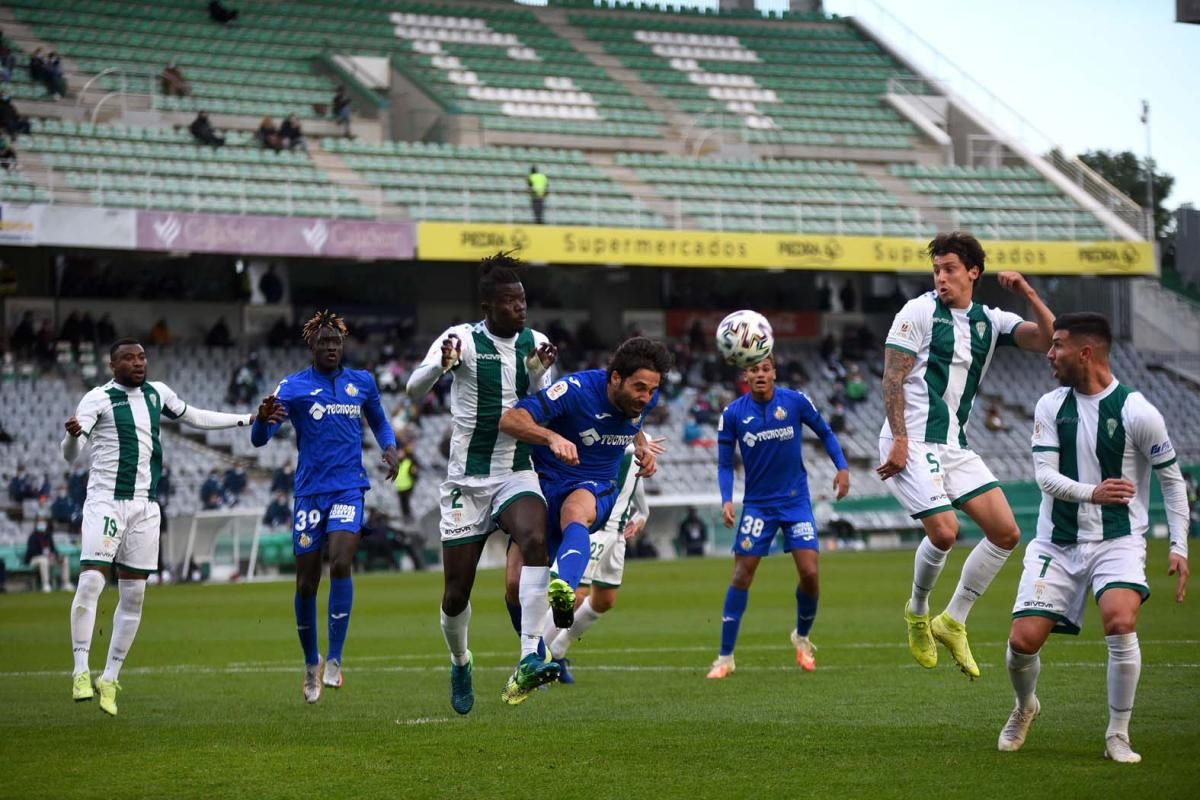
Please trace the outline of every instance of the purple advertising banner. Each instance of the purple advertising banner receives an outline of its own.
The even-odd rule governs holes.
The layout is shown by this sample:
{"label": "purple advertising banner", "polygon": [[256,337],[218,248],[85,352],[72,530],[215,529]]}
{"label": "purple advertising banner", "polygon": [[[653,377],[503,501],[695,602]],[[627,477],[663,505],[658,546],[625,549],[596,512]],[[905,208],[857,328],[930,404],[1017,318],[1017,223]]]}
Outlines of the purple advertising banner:
{"label": "purple advertising banner", "polygon": [[383,222],[331,219],[139,211],[137,222],[137,249],[278,256],[350,258],[364,260],[408,260],[414,257],[414,226],[408,222]]}

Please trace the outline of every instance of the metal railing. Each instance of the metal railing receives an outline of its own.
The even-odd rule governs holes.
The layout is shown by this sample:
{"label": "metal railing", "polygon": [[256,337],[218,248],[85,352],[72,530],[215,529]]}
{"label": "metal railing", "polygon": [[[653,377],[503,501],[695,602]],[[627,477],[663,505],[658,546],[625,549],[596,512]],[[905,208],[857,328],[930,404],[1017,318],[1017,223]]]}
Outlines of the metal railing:
{"label": "metal railing", "polygon": [[1147,234],[1147,217],[1140,206],[1077,158],[1065,155],[1061,146],[1012,107],[943,55],[937,47],[931,44],[873,0],[836,0],[827,4],[828,11],[852,17],[879,40],[893,47],[916,68],[928,77],[928,81],[955,99],[987,115],[987,119],[1014,140],[1045,158],[1073,182],[1135,230]]}
{"label": "metal railing", "polygon": [[[76,106],[86,108],[88,104],[88,93],[94,86],[105,93],[95,102],[90,114],[90,122],[95,123],[103,106],[111,100],[119,100],[122,115],[129,110],[129,99],[134,98],[146,98],[147,108],[156,107],[158,73],[152,73],[141,69],[120,65],[113,65],[102,70],[90,78],[79,91],[76,100]],[[118,85],[115,89],[99,85],[107,82],[105,78],[117,78]]]}

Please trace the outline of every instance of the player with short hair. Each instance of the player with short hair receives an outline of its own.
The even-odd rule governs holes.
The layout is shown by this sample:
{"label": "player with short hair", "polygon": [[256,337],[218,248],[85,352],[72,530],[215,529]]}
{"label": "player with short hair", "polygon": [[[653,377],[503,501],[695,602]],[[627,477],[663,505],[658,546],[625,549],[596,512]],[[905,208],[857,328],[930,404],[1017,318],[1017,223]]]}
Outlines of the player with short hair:
{"label": "player with short hair", "polygon": [[[659,384],[671,366],[671,355],[662,344],[641,336],[625,341],[612,356],[607,369],[584,370],[567,376],[541,391],[524,399],[500,418],[500,429],[517,440],[533,445],[533,457],[547,505],[546,543],[557,564],[557,575],[550,583],[550,608],[556,628],[568,629],[573,625],[575,593],[589,562],[590,532],[604,526],[617,499],[617,469],[627,446],[633,444],[638,477],[649,477],[656,472],[656,455],[661,449],[647,440],[641,428],[647,412],[657,404]],[[506,687],[503,700],[514,705],[523,701],[530,693],[515,674]],[[545,613],[536,620],[540,635]]]}
{"label": "player with short hair", "polygon": [[[312,355],[312,366],[283,378],[274,393],[262,400],[250,436],[255,447],[264,447],[287,419],[296,431],[297,462],[294,493],[293,548],[296,564],[295,620],[305,661],[303,696],[308,704],[319,701],[323,685],[337,689],[343,684],[342,657],[353,604],[352,565],[358,548],[364,515],[364,495],[371,485],[362,463],[362,419],[366,419],[381,450],[389,482],[395,478],[399,462],[395,436],[383,407],[372,372],[342,367],[343,353],[348,330],[341,316],[326,310],[314,314],[303,327],[302,336]],[[330,566],[327,656],[321,660],[316,623],[316,600],[322,573],[322,546],[327,540]]]}
{"label": "player with short hair", "polygon": [[1074,313],[1058,316],[1048,358],[1060,387],[1042,396],[1036,406],[1032,445],[1037,480],[1042,492],[1036,538],[1028,544],[1014,609],[1006,660],[1017,703],[998,739],[999,751],[1018,751],[1041,708],[1036,692],[1041,649],[1051,633],[1079,634],[1090,589],[1099,609],[1108,651],[1107,684],[1109,719],[1105,737],[1105,756],[1121,763],[1137,763],[1142,759],[1131,747],[1128,728],[1141,667],[1141,653],[1135,628],[1140,607],[1150,596],[1145,574],[1146,534],[1149,525],[1150,475],[1157,475],[1165,503],[1170,541],[1168,573],[1177,576],[1176,600],[1183,603],[1188,576],[1188,492],[1162,416],[1144,395],[1122,384],[1113,375],[1108,362],[1112,336],[1107,318],[1095,313]]}
{"label": "player with short hair", "polygon": [[526,326],[527,301],[518,270],[523,263],[503,252],[482,261],[478,291],[484,320],[450,327],[435,341],[407,384],[408,395],[419,403],[447,371],[452,375],[451,400],[452,432],[446,481],[440,486],[444,584],[440,615],[441,628],[451,656],[451,704],[457,713],[466,714],[473,708],[472,655],[468,647],[471,593],[479,560],[489,535],[499,526],[507,532],[523,556],[518,593],[522,613],[521,646],[518,673],[530,689],[557,678],[557,667],[545,664],[536,653],[541,640],[540,621],[548,611],[549,558],[545,541],[545,501],[530,458],[530,447],[511,438],[500,427],[501,414],[531,392],[547,385],[557,352],[545,335]]}
{"label": "player with short hair", "polygon": [[707,677],[720,680],[735,672],[734,651],[740,623],[747,606],[748,592],[762,557],[768,555],[778,532],[783,531],[785,552],[792,554],[800,581],[796,588],[797,622],[791,636],[798,664],[807,672],[815,669],[814,647],[808,637],[815,620],[819,593],[818,570],[818,533],[810,499],[803,454],[801,424],[810,428],[821,440],[825,450],[837,470],[832,484],[839,500],[849,492],[849,468],[836,436],[805,393],[777,386],[773,355],[743,371],[751,391],[726,406],[718,423],[718,476],[724,526],[733,527],[735,520],[733,501],[735,445],[740,449],[745,469],[745,486],[741,522],[733,539],[734,571],[724,602],[720,649]]}
{"label": "player with short hair", "polygon": [[[1002,490],[987,465],[968,445],[966,431],[973,404],[996,348],[1005,345],[1042,353],[1050,344],[1054,316],[1019,272],[1001,272],[998,277],[1001,286],[1028,301],[1038,322],[1026,322],[1019,315],[973,302],[973,292],[984,271],[985,251],[970,233],[937,234],[927,248],[933,264],[934,290],[908,302],[895,318],[886,340],[883,391],[886,414],[879,441],[881,464],[876,471],[912,518],[920,521],[926,533],[916,552],[911,597],[904,609],[910,652],[922,667],[933,668],[937,661],[936,639],[946,646],[962,671],[973,680],[981,674],[968,644],[965,622],[972,607],[998,573],[1019,540],[1019,528]],[[986,536],[967,556],[958,585],[945,611],[930,621],[928,599],[960,530],[955,510],[960,509],[978,524]]]}
{"label": "player with short hair", "polygon": [[552,614],[548,614],[545,623],[544,639],[549,657],[559,665],[559,683],[575,683],[566,654],[573,643],[577,641],[605,614],[615,606],[617,595],[623,580],[626,544],[644,528],[649,516],[644,484],[634,469],[635,447],[629,445],[618,466],[616,479],[617,495],[609,519],[600,529],[591,533],[589,560],[576,592],[574,618],[570,628],[560,630],[554,623]]}
{"label": "player with short hair", "polygon": [[[68,431],[61,444],[62,455],[70,464],[79,456],[82,436],[90,445],[90,469],[86,500],[83,508],[80,575],[69,615],[74,656],[73,697],[76,701],[90,700],[98,690],[101,710],[116,716],[119,673],[140,625],[147,575],[157,571],[160,534],[160,509],[156,500],[162,465],[160,424],[163,417],[203,429],[221,429],[250,425],[252,415],[216,412],[192,407],[180,399],[165,383],[146,380],[147,362],[145,351],[137,339],[125,338],[111,344],[109,365],[113,380],[86,393],[64,428]],[[92,688],[88,661],[98,603],[109,569],[116,569],[119,592],[105,670]]]}

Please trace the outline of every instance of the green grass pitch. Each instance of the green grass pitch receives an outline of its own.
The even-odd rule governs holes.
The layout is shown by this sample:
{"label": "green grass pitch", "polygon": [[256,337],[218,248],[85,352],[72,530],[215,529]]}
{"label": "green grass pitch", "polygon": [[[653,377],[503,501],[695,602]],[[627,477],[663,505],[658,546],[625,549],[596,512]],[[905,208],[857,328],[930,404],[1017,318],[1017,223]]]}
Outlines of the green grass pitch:
{"label": "green grass pitch", "polygon": [[[1053,637],[1044,652],[1039,694],[1044,708],[1022,753],[998,754],[994,743],[1013,702],[1002,660],[1009,613],[1021,565],[1013,558],[970,617],[969,629],[983,679],[970,684],[941,649],[936,670],[921,670],[906,652],[901,614],[911,575],[911,553],[828,553],[822,559],[822,602],[813,637],[819,648],[816,673],[799,672],[787,637],[794,623],[794,571],[788,558],[772,556],[760,568],[738,644],[736,675],[719,683],[703,677],[715,653],[730,560],[719,558],[678,562],[630,562],[618,604],[572,652],[577,683],[539,692],[518,708],[502,705],[499,692],[516,659],[516,641],[503,608],[500,572],[480,572],[474,602],[475,710],[462,719],[449,708],[447,658],[438,626],[440,574],[373,574],[356,577],[356,601],[345,659],[345,687],[305,706],[289,583],[150,588],[142,626],[121,679],[120,716],[108,719],[96,704],[70,701],[69,593],[0,595],[0,797],[493,798],[735,798],[860,797],[1147,798],[1196,797],[1200,787],[1200,644],[1198,596],[1177,607],[1163,542],[1153,542],[1148,565],[1153,595],[1139,622],[1144,664],[1131,732],[1142,765],[1115,765],[1101,758],[1106,719],[1104,643],[1093,605],[1080,637]],[[116,591],[104,593],[92,653],[93,671],[102,668]],[[932,600],[939,611],[955,585],[965,551],[956,549]]]}

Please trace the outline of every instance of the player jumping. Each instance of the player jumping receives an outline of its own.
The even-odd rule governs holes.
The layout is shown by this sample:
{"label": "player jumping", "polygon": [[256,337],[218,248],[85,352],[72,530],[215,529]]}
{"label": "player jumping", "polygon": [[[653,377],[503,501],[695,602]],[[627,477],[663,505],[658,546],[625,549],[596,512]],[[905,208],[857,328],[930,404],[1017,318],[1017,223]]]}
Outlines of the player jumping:
{"label": "player jumping", "polygon": [[199,429],[221,429],[249,425],[252,415],[221,413],[188,406],[165,383],[146,381],[147,361],[144,349],[135,339],[118,339],[110,348],[111,381],[86,393],[74,414],[65,424],[67,435],[60,444],[64,458],[71,463],[79,456],[82,436],[91,445],[90,474],[82,517],[81,570],[69,616],[74,657],[73,699],[84,702],[94,696],[89,667],[89,656],[98,602],[110,569],[116,569],[119,591],[105,670],[94,686],[100,695],[100,709],[111,715],[117,715],[118,675],[140,625],[147,576],[158,569],[160,510],[156,498],[162,467],[160,419],[177,420]]}
{"label": "player jumping", "polygon": [[838,500],[849,492],[849,468],[837,438],[805,393],[775,386],[776,374],[773,355],[744,371],[751,391],[731,403],[723,412],[718,425],[718,481],[722,499],[722,518],[726,527],[732,527],[735,520],[733,501],[735,444],[741,451],[746,473],[742,517],[732,546],[735,559],[733,576],[725,597],[719,655],[706,677],[721,680],[735,671],[734,650],[742,616],[746,610],[749,590],[761,559],[768,554],[780,528],[784,532],[784,550],[792,555],[800,579],[796,590],[797,624],[791,636],[798,664],[807,672],[815,669],[814,647],[808,639],[818,608],[818,540],[804,465],[800,424],[805,425],[816,433],[837,470],[833,485]]}
{"label": "player jumping", "polygon": [[[342,687],[342,656],[353,603],[352,567],[363,523],[364,495],[371,485],[362,463],[362,420],[364,415],[382,452],[390,481],[395,478],[399,462],[395,437],[382,404],[372,373],[342,367],[344,341],[349,331],[339,315],[324,310],[309,318],[301,333],[312,354],[312,366],[282,380],[274,394],[262,400],[250,435],[253,445],[263,447],[287,419],[296,430],[297,461],[293,529],[293,550],[296,562],[295,620],[305,661],[303,695],[306,703],[318,702],[323,686]],[[325,660],[320,658],[316,619],[316,600],[322,572],[322,546],[327,539],[330,565],[330,587],[328,605],[328,648]]]}
{"label": "player jumping", "polygon": [[1161,414],[1141,393],[1119,383],[1111,372],[1108,359],[1112,338],[1108,321],[1100,314],[1078,313],[1058,316],[1048,358],[1061,387],[1046,394],[1037,402],[1032,443],[1037,480],[1043,492],[1036,538],[1027,545],[1007,651],[1008,670],[1017,702],[998,739],[999,751],[1019,751],[1041,707],[1036,694],[1041,648],[1051,632],[1079,634],[1089,589],[1098,605],[1108,651],[1107,684],[1109,719],[1105,737],[1105,756],[1121,763],[1138,763],[1142,757],[1131,749],[1128,729],[1141,668],[1141,652],[1135,629],[1139,608],[1150,595],[1144,569],[1151,472],[1158,476],[1166,508],[1170,541],[1168,574],[1177,575],[1176,601],[1183,603],[1188,575],[1188,492]]}

